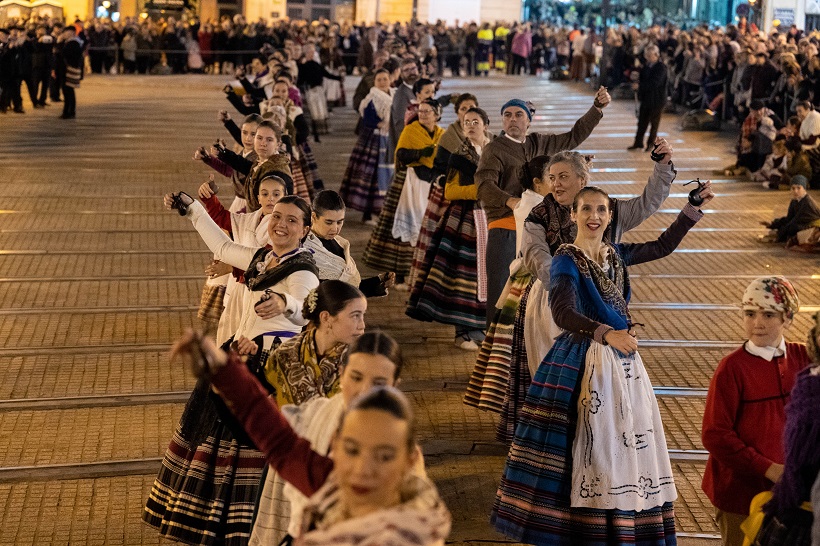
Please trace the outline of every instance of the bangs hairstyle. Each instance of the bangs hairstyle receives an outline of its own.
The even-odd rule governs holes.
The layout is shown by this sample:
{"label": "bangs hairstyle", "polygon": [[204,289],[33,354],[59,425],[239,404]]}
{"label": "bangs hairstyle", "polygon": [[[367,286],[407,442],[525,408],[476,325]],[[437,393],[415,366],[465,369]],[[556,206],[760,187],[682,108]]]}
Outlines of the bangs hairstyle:
{"label": "bangs hairstyle", "polygon": [[407,449],[409,453],[415,450],[416,442],[416,435],[413,411],[406,397],[397,388],[384,386],[371,389],[356,398],[351,404],[340,424],[340,431],[347,416],[354,411],[375,410],[384,412],[397,419],[408,423]]}
{"label": "bangs hairstyle", "polygon": [[343,359],[343,366],[347,364],[348,357],[353,354],[381,355],[391,361],[395,366],[394,377],[394,381],[399,379],[404,365],[404,359],[399,344],[389,334],[376,330],[377,331],[367,332],[357,338],[350,345]]}
{"label": "bangs hairstyle", "polygon": [[321,325],[320,315],[323,311],[327,311],[330,315],[335,317],[347,306],[349,302],[358,299],[364,299],[365,297],[359,289],[349,284],[339,280],[326,280],[320,284],[316,290],[316,305],[312,311],[308,311],[308,306],[307,297],[303,305],[302,314],[304,318],[311,321],[317,326]]}
{"label": "bangs hairstyle", "polygon": [[346,206],[343,200],[339,194],[332,190],[321,190],[315,197],[312,203],[313,212],[315,213],[317,217],[321,217],[326,211],[342,211],[346,210]]}
{"label": "bangs hairstyle", "polygon": [[612,210],[612,200],[606,192],[602,189],[596,186],[586,186],[581,189],[575,197],[573,201],[572,207],[572,211],[577,212],[578,204],[585,196],[593,194],[597,194],[603,196],[607,201],[607,206],[610,211]]}
{"label": "bangs hairstyle", "polygon": [[485,126],[489,126],[490,122],[489,117],[486,112],[482,109],[478,107],[472,107],[464,114],[471,114],[469,113],[477,114],[482,120]]}

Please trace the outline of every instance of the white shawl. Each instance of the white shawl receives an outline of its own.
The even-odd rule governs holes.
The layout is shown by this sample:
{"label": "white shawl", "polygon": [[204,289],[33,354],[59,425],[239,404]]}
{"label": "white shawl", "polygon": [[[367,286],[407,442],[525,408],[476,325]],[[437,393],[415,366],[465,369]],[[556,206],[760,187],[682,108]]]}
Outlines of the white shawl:
{"label": "white shawl", "polygon": [[359,112],[363,117],[366,107],[372,102],[378,116],[382,122],[389,123],[390,117],[390,112],[395,91],[392,87],[387,94],[374,86],[370,90],[369,94],[365,98],[360,104]]}

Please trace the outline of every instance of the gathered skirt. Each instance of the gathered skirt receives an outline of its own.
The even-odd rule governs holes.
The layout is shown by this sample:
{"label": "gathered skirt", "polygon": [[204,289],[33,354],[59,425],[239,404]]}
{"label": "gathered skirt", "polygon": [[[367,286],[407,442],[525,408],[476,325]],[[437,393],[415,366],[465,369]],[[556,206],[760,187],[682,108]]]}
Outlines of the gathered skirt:
{"label": "gathered skirt", "polygon": [[464,404],[497,413],[502,413],[509,380],[513,330],[516,312],[524,291],[529,285],[532,279],[531,274],[519,272],[508,280],[508,293],[502,306],[497,310],[479,350],[464,399]]}
{"label": "gathered skirt", "polygon": [[566,333],[560,336],[539,367],[527,394],[493,507],[491,519],[495,529],[512,539],[533,544],[607,546],[611,545],[674,546],[676,542],[673,506],[671,502],[643,511],[607,510],[571,507],[572,471],[572,449],[578,419],[577,404],[590,340],[575,341]]}
{"label": "gathered skirt", "polygon": [[484,330],[486,317],[486,304],[478,301],[477,293],[478,287],[476,228],[474,217],[475,201],[458,200],[450,202],[440,219],[428,242],[422,263],[418,268],[418,275],[406,311],[406,315],[419,320],[432,321],[455,326],[457,330]]}
{"label": "gathered skirt", "polygon": [[394,180],[388,191],[376,226],[373,231],[365,249],[363,260],[365,264],[374,269],[382,271],[395,272],[397,276],[405,277],[409,274],[412,263],[413,249],[409,242],[404,242],[393,237],[392,230],[397,207],[404,185],[407,168],[396,168]]}
{"label": "gathered skirt", "polygon": [[316,158],[307,140],[303,143],[298,145],[300,152],[300,162],[303,173],[307,181],[310,195],[312,197],[314,192],[324,189],[324,185],[323,181],[320,177]]}
{"label": "gathered skirt", "polygon": [[407,282],[412,289],[415,285],[420,273],[424,266],[427,249],[434,234],[438,228],[442,218],[442,216],[449,205],[449,201],[444,198],[444,188],[436,183],[432,183],[428,199],[428,204],[423,217],[417,242],[414,248],[413,257],[410,273]]}
{"label": "gathered skirt", "polygon": [[227,424],[220,420],[209,398],[208,385],[201,383],[193,392],[167,450],[145,506],[142,520],[157,529],[162,536],[173,540],[196,545],[244,546],[248,543],[256,499],[265,459],[262,453],[237,439]]}
{"label": "gathered skirt", "polygon": [[389,144],[387,135],[376,129],[363,127],[351,154],[339,192],[347,207],[351,209],[366,213],[377,214],[381,211],[390,180],[393,174],[393,165],[387,162]]}

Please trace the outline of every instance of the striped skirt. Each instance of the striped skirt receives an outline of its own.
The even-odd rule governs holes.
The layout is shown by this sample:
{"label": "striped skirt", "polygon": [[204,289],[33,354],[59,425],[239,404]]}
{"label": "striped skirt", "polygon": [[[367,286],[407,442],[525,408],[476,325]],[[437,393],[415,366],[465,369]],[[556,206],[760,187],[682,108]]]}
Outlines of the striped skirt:
{"label": "striped skirt", "polygon": [[226,284],[211,284],[209,278],[203,286],[197,318],[205,324],[206,330],[215,332],[224,308],[224,297],[226,289]]}
{"label": "striped skirt", "polygon": [[524,291],[531,284],[532,276],[528,273],[519,273],[510,279],[508,294],[503,306],[497,311],[481,346],[464,398],[464,403],[479,409],[501,413],[509,379],[513,331],[516,312]]}
{"label": "striped skirt", "polygon": [[410,287],[414,288],[419,277],[422,271],[429,274],[429,266],[425,269],[424,264],[428,248],[431,240],[438,229],[443,215],[450,203],[444,198],[444,188],[433,182],[428,199],[428,204],[421,225],[418,240],[414,249],[411,270],[407,282]]}
{"label": "striped skirt", "polygon": [[378,222],[372,233],[365,250],[363,258],[364,263],[375,270],[395,272],[397,276],[406,277],[410,271],[413,255],[413,248],[409,242],[403,242],[393,237],[392,231],[395,214],[404,184],[407,170],[403,167],[396,170],[394,179],[387,193],[384,205],[379,216]]}
{"label": "striped skirt", "polygon": [[302,156],[298,159],[292,160],[290,164],[294,187],[293,188],[294,195],[298,196],[309,201],[313,192],[312,184],[309,184],[305,169],[305,164]]}
{"label": "striped skirt", "polygon": [[380,158],[387,153],[388,139],[387,135],[383,135],[377,130],[363,127],[351,154],[339,192],[347,207],[354,210],[378,214],[382,207],[386,191],[379,186],[379,172]]}
{"label": "striped skirt", "polygon": [[511,353],[507,386],[499,421],[496,428],[496,439],[509,445],[513,440],[521,409],[531,382],[524,333],[526,310],[533,283],[532,281],[523,291],[515,317],[513,329]]}
{"label": "striped skirt", "polygon": [[192,396],[162,461],[160,470],[149,495],[143,514],[143,520],[159,530],[160,535],[173,540],[196,545],[245,546],[249,540],[254,509],[263,468],[266,463],[262,453],[237,441],[227,426],[209,411],[202,411],[204,418],[211,420],[211,428],[200,443],[190,434],[183,432],[184,420],[196,417],[188,409],[202,403],[203,390],[198,388]]}
{"label": "striped skirt", "polygon": [[309,191],[312,197],[314,191],[324,189],[324,183],[320,177],[316,160],[308,141],[298,145],[300,150],[300,161],[302,165],[303,174],[308,182]]}
{"label": "striped skirt", "polygon": [[572,449],[577,421],[577,404],[586,353],[591,341],[573,342],[569,334],[562,334],[539,367],[526,397],[498,490],[491,517],[495,529],[512,539],[533,544],[606,546],[611,545],[672,546],[676,544],[673,503],[642,511],[602,510],[570,507],[570,494],[572,483]]}
{"label": "striped skirt", "polygon": [[476,251],[476,228],[473,215],[475,201],[456,200],[450,203],[432,235],[406,310],[406,315],[416,319],[454,325],[457,330],[484,330],[486,318],[486,304],[478,301],[477,296],[478,281]]}

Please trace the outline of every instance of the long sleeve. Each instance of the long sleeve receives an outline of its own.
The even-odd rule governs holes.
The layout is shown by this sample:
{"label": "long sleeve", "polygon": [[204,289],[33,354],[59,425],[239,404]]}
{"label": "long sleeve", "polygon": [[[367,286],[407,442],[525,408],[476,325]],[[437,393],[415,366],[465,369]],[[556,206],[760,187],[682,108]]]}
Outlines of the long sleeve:
{"label": "long sleeve", "polygon": [[606,333],[613,328],[605,324],[600,323],[589,318],[578,312],[577,308],[576,293],[572,280],[568,275],[560,275],[552,279],[549,290],[549,305],[555,324],[564,330],[603,343],[603,338]]}
{"label": "long sleeve", "polygon": [[626,266],[631,266],[659,259],[669,255],[675,250],[687,233],[703,216],[703,212],[687,203],[673,223],[661,234],[657,240],[643,243],[618,243],[619,252]]}
{"label": "long sleeve", "polygon": [[444,175],[447,173],[448,167],[452,153],[439,144],[436,149],[433,164],[433,170],[436,176]]}
{"label": "long sleeve", "polygon": [[209,216],[201,203],[195,201],[188,208],[188,216],[204,241],[216,259],[244,271],[248,268],[258,248],[247,247],[236,243],[229,238],[222,230]]}
{"label": "long sleeve", "polygon": [[420,160],[422,149],[415,149],[401,148],[396,150],[395,155],[398,162],[404,165],[409,165],[416,162]]}
{"label": "long sleeve", "polygon": [[786,216],[775,219],[770,224],[771,229],[779,229],[787,224],[792,221],[796,214],[797,210],[797,202],[793,200],[789,203],[788,211]]}
{"label": "long sleeve", "polygon": [[[480,201],[485,205],[492,208],[499,209],[506,206],[507,200],[514,196],[503,190],[499,185],[500,178],[504,172],[504,168],[500,154],[505,151],[501,149],[497,150],[492,146],[496,142],[492,142],[480,157],[475,177],[477,188],[477,195]],[[498,140],[505,137],[499,137]]]}
{"label": "long sleeve", "polygon": [[617,223],[615,227],[614,242],[619,242],[624,233],[636,227],[658,210],[668,196],[670,191],[671,185],[677,174],[672,165],[668,164],[655,163],[654,169],[640,197],[617,201],[618,212]]}
{"label": "long sleeve", "polygon": [[218,159],[219,159],[228,165],[234,170],[246,175],[250,172],[253,166],[253,162],[227,149],[224,149],[219,152]]}
{"label": "long sleeve", "polygon": [[279,475],[307,496],[313,495],[326,481],[333,468],[333,463],[331,459],[312,450],[310,442],[298,436],[282,414],[278,407],[245,365],[241,363],[232,352],[227,363],[212,379],[213,385],[260,451],[265,455],[267,463],[273,467]]}
{"label": "long sleeve", "polygon": [[537,277],[542,283],[545,288],[550,287],[550,268],[552,261],[552,257],[549,246],[546,241],[546,232],[543,226],[535,222],[529,221],[525,221],[522,236],[521,248],[524,265],[528,271]]}
{"label": "long sleeve", "polygon": [[242,140],[241,130],[237,125],[232,119],[228,119],[223,122],[225,128],[236,142],[240,145],[243,145]]}
{"label": "long sleeve", "polygon": [[217,196],[214,195],[207,199],[203,199],[202,202],[209,216],[214,222],[218,226],[222,229],[232,233],[233,229],[231,218],[231,214],[221,203]]}
{"label": "long sleeve", "polygon": [[203,163],[204,163],[226,178],[231,178],[234,173],[234,169],[224,162],[217,157],[211,156],[209,155],[202,158]]}
{"label": "long sleeve", "polygon": [[598,124],[603,116],[602,112],[593,105],[582,117],[577,120],[572,129],[568,132],[560,134],[537,134],[538,144],[538,149],[536,155],[552,155],[560,151],[571,150],[577,147],[588,137]]}
{"label": "long sleeve", "polygon": [[286,303],[286,308],[283,314],[289,321],[297,326],[305,326],[309,321],[302,316],[303,303],[311,289],[317,288],[319,284],[319,280],[312,272],[304,271],[296,271],[288,276],[284,282],[286,283],[287,291],[281,294],[285,297]]}
{"label": "long sleeve", "polygon": [[711,455],[724,465],[737,471],[762,477],[773,462],[742,440],[735,429],[743,397],[742,384],[739,377],[735,377],[732,367],[726,365],[722,362],[713,376],[707,396],[702,429],[702,443]]}

